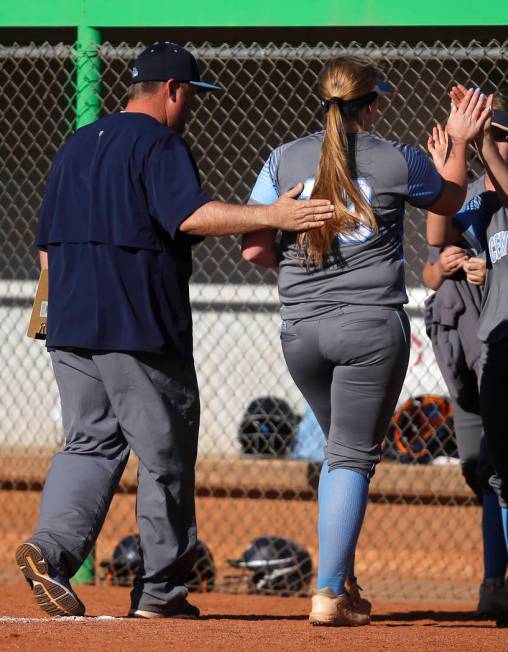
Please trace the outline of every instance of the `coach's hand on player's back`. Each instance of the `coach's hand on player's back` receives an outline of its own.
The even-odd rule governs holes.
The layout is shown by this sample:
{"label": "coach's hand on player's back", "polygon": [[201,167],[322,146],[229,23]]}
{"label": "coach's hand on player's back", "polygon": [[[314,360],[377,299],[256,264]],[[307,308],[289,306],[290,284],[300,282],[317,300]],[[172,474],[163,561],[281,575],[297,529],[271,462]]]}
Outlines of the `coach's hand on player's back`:
{"label": "coach's hand on player's back", "polygon": [[334,207],[329,200],[321,199],[299,200],[298,198],[304,187],[304,183],[299,183],[295,187],[284,193],[280,197],[271,207],[273,223],[272,227],[285,231],[292,231],[299,232],[314,228],[323,226],[325,221],[333,217]]}
{"label": "coach's hand on player's back", "polygon": [[491,113],[492,101],[493,96],[486,97],[478,88],[474,90],[470,89],[464,92],[460,90],[452,96],[452,105],[450,114],[446,128],[448,135],[454,143],[465,143],[472,142],[483,130],[485,124],[490,117]]}
{"label": "coach's hand on player's back", "polygon": [[285,231],[302,231],[323,226],[325,221],[333,217],[334,207],[328,199],[297,200],[304,187],[302,183],[285,193],[274,203],[270,205],[258,204],[245,206],[229,204],[218,201],[210,201],[201,206],[180,224],[180,230],[192,235],[207,236],[215,236],[241,234],[262,229],[279,229]]}

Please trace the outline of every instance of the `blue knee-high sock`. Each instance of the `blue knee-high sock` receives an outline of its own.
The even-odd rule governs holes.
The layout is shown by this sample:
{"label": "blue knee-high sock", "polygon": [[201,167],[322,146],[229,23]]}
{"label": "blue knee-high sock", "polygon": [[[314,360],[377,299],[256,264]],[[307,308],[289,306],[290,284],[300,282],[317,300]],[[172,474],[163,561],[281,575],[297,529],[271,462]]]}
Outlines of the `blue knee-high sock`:
{"label": "blue knee-high sock", "polygon": [[482,531],[483,537],[484,565],[484,579],[505,578],[508,559],[507,549],[503,527],[501,512],[497,496],[493,493],[483,495]]}
{"label": "blue knee-high sock", "polygon": [[344,593],[344,581],[348,576],[365,513],[368,495],[368,479],[358,472],[343,468],[334,469],[329,473],[326,461],[321,470],[318,495],[319,499],[319,518],[318,522],[319,554],[317,588],[329,587],[338,594]]}

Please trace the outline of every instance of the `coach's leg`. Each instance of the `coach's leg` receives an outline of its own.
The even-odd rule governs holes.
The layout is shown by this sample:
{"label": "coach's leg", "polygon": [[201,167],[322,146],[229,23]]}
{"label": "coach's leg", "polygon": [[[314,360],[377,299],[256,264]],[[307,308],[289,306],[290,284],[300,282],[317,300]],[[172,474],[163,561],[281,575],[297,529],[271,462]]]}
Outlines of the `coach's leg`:
{"label": "coach's leg", "polygon": [[47,560],[67,578],[75,573],[92,548],[101,528],[115,490],[128,458],[129,450],[127,443],[121,432],[99,373],[89,353],[57,350],[50,353],[61,399],[63,425],[66,439],[64,449],[53,458],[43,490],[38,527],[31,540],[39,546]]}
{"label": "coach's leg", "polygon": [[100,369],[124,434],[139,460],[137,507],[137,516],[143,560],[141,575],[136,580],[131,597],[132,609],[171,614],[186,608],[187,590],[184,583],[190,572],[194,561],[196,533],[194,494],[194,470],[196,458],[199,423],[199,396],[193,362],[171,361],[158,355],[114,353],[94,358]]}

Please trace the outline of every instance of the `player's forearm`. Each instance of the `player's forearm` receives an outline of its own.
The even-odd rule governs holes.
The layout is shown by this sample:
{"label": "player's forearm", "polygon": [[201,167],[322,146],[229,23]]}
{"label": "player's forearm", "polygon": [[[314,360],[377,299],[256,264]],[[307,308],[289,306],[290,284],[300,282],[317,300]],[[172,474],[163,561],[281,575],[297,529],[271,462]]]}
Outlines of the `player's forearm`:
{"label": "player's forearm", "polygon": [[274,245],[268,249],[266,248],[255,250],[251,249],[244,253],[242,253],[243,258],[247,261],[259,266],[272,269],[278,269],[279,265],[279,258],[277,249],[275,245]]}
{"label": "player's forearm", "polygon": [[480,154],[489,178],[494,186],[498,195],[505,206],[508,206],[508,166],[501,156],[494,141],[490,138],[484,137],[483,144]]}
{"label": "player's forearm", "polygon": [[444,246],[450,244],[454,244],[460,240],[460,234],[453,224],[453,223],[450,217],[439,214],[432,211],[427,211],[426,232],[426,239],[428,244],[432,246]]}
{"label": "player's forearm", "polygon": [[467,143],[456,139],[451,139],[450,151],[441,171],[441,175],[444,181],[444,186],[442,191],[436,202],[430,207],[433,213],[445,216],[453,215],[460,209],[466,197],[467,185],[467,170],[466,157]]}
{"label": "player's forearm", "polygon": [[49,268],[48,267],[48,255],[46,251],[39,251],[39,258],[40,268],[41,270]]}
{"label": "player's forearm", "polygon": [[467,142],[451,137],[450,140],[450,147],[447,158],[442,169],[442,175],[444,179],[461,187],[466,187],[467,183],[467,167],[466,156],[468,144]]}
{"label": "player's forearm", "polygon": [[424,284],[428,287],[433,290],[437,290],[442,284],[445,278],[442,268],[438,260],[433,264],[426,261],[423,272],[423,278]]}
{"label": "player's forearm", "polygon": [[264,231],[258,231],[244,235],[242,239],[242,257],[247,261],[263,267],[277,269],[279,265],[279,256],[275,240],[276,230],[266,230]]}
{"label": "player's forearm", "polygon": [[211,201],[200,207],[181,224],[180,230],[192,235],[207,236],[218,236],[247,233],[259,229],[272,227],[271,207],[263,205],[232,205],[216,201]]}

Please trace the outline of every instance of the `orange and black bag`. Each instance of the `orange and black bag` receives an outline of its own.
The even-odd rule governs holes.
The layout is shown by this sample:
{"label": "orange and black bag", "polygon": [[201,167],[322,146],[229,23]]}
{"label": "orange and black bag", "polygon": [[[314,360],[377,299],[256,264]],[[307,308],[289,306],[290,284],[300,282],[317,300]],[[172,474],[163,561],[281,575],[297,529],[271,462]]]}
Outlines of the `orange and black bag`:
{"label": "orange and black bag", "polygon": [[439,456],[458,457],[457,448],[454,430],[452,405],[446,397],[435,395],[421,395],[408,399],[395,413],[389,428],[387,456],[404,463],[430,463]]}

